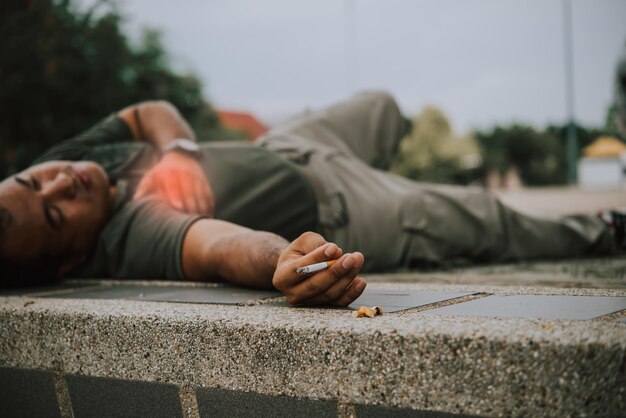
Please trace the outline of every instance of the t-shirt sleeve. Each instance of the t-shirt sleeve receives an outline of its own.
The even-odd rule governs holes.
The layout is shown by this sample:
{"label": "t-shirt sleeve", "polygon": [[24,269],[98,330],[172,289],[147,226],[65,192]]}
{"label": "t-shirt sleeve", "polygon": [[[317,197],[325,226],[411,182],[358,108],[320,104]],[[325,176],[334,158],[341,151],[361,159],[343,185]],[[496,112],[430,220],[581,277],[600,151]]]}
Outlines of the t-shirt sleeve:
{"label": "t-shirt sleeve", "polygon": [[94,147],[103,146],[123,142],[134,142],[131,130],[125,122],[115,114],[112,114],[89,129],[69,139],[63,141],[53,146],[36,159],[33,164],[41,163],[46,161],[59,160],[70,160],[74,161],[88,159],[87,157]]}
{"label": "t-shirt sleeve", "polygon": [[83,278],[122,278],[185,280],[182,262],[182,251],[185,234],[190,226],[203,216],[188,215],[174,210],[165,202],[156,198],[150,198],[127,203],[118,209],[101,234],[94,252],[84,265],[72,272],[71,276]]}

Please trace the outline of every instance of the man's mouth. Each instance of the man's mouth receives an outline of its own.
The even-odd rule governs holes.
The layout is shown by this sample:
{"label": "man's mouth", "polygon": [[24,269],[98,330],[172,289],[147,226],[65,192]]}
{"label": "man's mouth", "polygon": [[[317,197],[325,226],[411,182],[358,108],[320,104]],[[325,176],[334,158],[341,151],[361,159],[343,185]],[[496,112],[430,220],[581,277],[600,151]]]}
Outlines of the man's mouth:
{"label": "man's mouth", "polygon": [[91,184],[91,180],[87,174],[85,172],[81,171],[74,171],[74,173],[84,188],[87,190],[90,188]]}
{"label": "man's mouth", "polygon": [[74,169],[73,167],[68,167],[65,171],[70,178],[73,184],[74,192],[76,192],[79,190],[85,190],[85,191],[89,189],[91,185],[91,180],[89,176],[83,171]]}

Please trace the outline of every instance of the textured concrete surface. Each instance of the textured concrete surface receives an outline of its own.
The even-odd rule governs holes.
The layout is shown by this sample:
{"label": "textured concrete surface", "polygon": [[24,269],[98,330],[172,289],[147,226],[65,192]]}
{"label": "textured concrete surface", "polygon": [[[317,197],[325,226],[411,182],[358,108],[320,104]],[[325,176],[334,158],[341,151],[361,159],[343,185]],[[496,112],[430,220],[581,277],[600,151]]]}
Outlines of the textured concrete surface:
{"label": "textured concrete surface", "polygon": [[[189,386],[246,391],[273,396],[289,396],[360,405],[379,405],[439,412],[489,416],[617,416],[626,406],[626,323],[617,320],[626,316],[625,311],[588,321],[548,320],[532,318],[492,318],[425,315],[423,309],[401,311],[370,319],[356,319],[345,309],[278,307],[266,303],[248,306],[184,304],[175,303],[107,300],[47,299],[28,296],[8,296],[0,298],[0,366],[21,367],[90,376],[139,380]],[[483,293],[626,296],[626,290],[461,285],[380,283],[371,285],[378,288],[441,291],[467,291]]]}

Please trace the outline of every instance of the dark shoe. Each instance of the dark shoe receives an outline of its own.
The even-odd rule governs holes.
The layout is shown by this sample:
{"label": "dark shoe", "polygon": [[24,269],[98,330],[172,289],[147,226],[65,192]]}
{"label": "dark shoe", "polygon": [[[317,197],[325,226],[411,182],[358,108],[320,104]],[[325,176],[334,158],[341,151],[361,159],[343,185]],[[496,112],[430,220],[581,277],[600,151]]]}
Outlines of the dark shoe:
{"label": "dark shoe", "polygon": [[620,249],[626,249],[626,210],[618,210],[613,209],[609,210],[602,210],[597,214],[612,232],[614,236],[616,247]]}

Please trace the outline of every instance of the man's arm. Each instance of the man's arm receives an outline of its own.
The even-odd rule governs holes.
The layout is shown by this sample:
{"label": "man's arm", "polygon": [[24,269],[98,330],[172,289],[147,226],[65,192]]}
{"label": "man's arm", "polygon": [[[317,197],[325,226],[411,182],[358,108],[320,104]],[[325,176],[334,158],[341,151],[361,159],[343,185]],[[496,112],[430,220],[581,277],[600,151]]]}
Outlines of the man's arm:
{"label": "man's arm", "polygon": [[[147,172],[142,179],[137,188],[133,199],[137,200],[151,194],[159,195],[166,199],[174,208],[189,213],[196,213],[212,216],[214,212],[215,200],[211,187],[197,159],[187,154],[178,152],[169,152],[164,154],[160,162]],[[165,101],[149,101],[130,106],[118,112],[118,116],[127,124],[136,140],[148,142],[162,150],[175,139],[186,139],[195,141],[195,134],[187,122],[173,105]]]}
{"label": "man's arm", "polygon": [[[281,291],[291,304],[326,305],[346,306],[356,299],[364,290],[366,283],[364,279],[357,277],[364,260],[361,253],[353,253],[343,254],[341,249],[334,244],[326,242],[319,234],[310,232],[302,235],[291,243],[272,233],[251,230],[228,222],[210,219],[200,219],[189,228],[183,243],[183,268],[186,279],[202,281],[213,280],[223,280],[239,285],[262,288],[275,288]],[[301,276],[295,271],[298,267],[334,259],[339,260],[329,268],[309,276]]]}
{"label": "man's arm", "polygon": [[272,288],[272,277],[280,254],[288,246],[288,242],[280,236],[271,233],[255,231],[229,222],[212,219],[200,219],[190,227],[185,237],[183,245],[183,269],[186,279],[202,281],[215,280],[224,280],[240,285],[262,288]]}
{"label": "man's arm", "polygon": [[135,139],[139,141],[146,141],[161,149],[168,145],[173,140],[179,138],[183,138],[195,141],[196,139],[195,134],[187,122],[173,105],[166,101],[147,101],[130,106],[118,112],[118,116],[125,121],[131,130]]}

